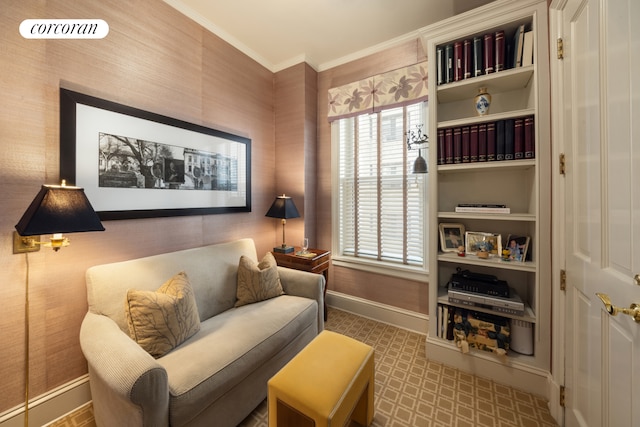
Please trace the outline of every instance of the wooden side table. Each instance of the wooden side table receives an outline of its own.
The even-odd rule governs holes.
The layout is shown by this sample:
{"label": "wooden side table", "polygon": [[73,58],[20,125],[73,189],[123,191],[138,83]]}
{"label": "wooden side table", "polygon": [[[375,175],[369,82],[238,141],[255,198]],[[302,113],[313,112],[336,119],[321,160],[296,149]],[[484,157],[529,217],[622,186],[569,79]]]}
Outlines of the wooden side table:
{"label": "wooden side table", "polygon": [[331,252],[327,250],[309,248],[307,251],[316,255],[311,257],[306,256],[296,255],[302,249],[299,247],[295,247],[294,251],[286,254],[275,252],[272,253],[278,265],[281,266],[314,273],[321,274],[325,277],[325,286],[323,291],[324,297],[324,319],[327,320],[327,313],[326,296]]}

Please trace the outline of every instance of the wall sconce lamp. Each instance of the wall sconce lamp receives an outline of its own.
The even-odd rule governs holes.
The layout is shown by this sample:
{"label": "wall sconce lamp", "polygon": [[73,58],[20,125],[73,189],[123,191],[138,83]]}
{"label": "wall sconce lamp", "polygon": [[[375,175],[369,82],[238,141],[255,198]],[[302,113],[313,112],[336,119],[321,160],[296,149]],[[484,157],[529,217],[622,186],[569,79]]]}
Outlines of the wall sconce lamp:
{"label": "wall sconce lamp", "polygon": [[292,199],[284,195],[280,196],[277,196],[275,200],[269,209],[265,216],[274,218],[278,218],[282,220],[282,246],[273,248],[274,252],[283,253],[289,253],[294,251],[294,246],[287,246],[285,242],[285,229],[286,219],[291,218],[298,218],[300,215]]}
{"label": "wall sconce lamp", "polygon": [[[40,245],[50,247],[57,252],[61,248],[69,245],[69,241],[62,233],[101,231],[105,230],[85,194],[83,188],[72,186],[66,186],[64,179],[61,185],[43,185],[15,227],[13,253],[25,253],[27,270],[25,292],[25,406],[24,425],[28,427],[29,393],[29,267],[28,252],[39,251]],[[41,242],[36,240],[35,235],[52,234],[49,242]]]}
{"label": "wall sconce lamp", "polygon": [[428,147],[428,135],[422,133],[422,129],[423,125],[416,125],[416,131],[410,130],[406,132],[407,140],[407,149],[410,150],[415,146],[418,148],[418,156],[415,161],[413,167],[413,173],[416,174],[428,173],[427,165],[426,160],[422,157],[421,150]]}
{"label": "wall sconce lamp", "polygon": [[[87,198],[82,187],[66,186],[64,179],[61,185],[43,185],[40,190],[15,227],[18,232],[14,232],[14,253],[30,252],[39,250],[39,245],[43,245],[57,251],[61,248],[69,245],[69,240],[61,234],[64,233],[95,231],[101,231],[105,230]],[[34,237],[43,234],[52,234],[48,242],[37,241]]]}

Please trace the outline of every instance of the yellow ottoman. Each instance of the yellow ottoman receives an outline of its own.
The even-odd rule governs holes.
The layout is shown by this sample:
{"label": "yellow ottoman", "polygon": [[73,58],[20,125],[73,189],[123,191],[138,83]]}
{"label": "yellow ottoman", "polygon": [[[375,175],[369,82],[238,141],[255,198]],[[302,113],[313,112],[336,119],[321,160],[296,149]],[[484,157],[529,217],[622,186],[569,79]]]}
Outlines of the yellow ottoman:
{"label": "yellow ottoman", "polygon": [[268,382],[269,427],[293,426],[298,427],[314,426],[319,427],[348,426],[351,419],[366,427],[373,421],[374,411],[374,351],[372,347],[353,339],[340,334],[324,330],[308,345],[275,375]]}

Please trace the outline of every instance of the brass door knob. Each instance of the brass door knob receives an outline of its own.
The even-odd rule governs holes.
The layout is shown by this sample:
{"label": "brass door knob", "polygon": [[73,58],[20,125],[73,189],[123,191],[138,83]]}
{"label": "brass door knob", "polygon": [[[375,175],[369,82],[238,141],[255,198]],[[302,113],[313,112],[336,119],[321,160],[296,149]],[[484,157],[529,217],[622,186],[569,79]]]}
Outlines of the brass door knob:
{"label": "brass door knob", "polygon": [[620,313],[629,315],[636,321],[634,322],[640,323],[640,305],[633,303],[630,306],[630,308],[624,308],[618,307],[612,304],[610,299],[608,295],[603,293],[596,293],[605,306],[607,312],[613,316],[615,316]]}
{"label": "brass door knob", "polygon": [[634,277],[634,283],[639,286],[640,286],[640,274],[636,274]]}

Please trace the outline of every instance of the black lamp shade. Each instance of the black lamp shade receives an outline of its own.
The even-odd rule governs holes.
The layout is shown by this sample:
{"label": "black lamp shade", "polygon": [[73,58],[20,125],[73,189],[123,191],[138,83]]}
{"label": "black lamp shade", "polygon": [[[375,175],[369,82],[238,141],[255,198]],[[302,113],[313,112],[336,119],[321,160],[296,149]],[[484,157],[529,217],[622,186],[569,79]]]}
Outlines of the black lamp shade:
{"label": "black lamp shade", "polygon": [[413,166],[413,173],[416,174],[421,174],[428,173],[426,160],[419,153],[419,155],[416,159]]}
{"label": "black lamp shade", "polygon": [[301,217],[292,199],[284,195],[281,196],[277,196],[275,200],[268,211],[265,216],[274,218],[287,219],[292,218],[296,218]]}
{"label": "black lamp shade", "polygon": [[46,234],[97,231],[105,231],[97,214],[92,207],[84,192],[83,188],[71,186],[57,186],[43,185],[40,190],[18,223],[15,227],[19,234],[23,236],[29,236]]}

